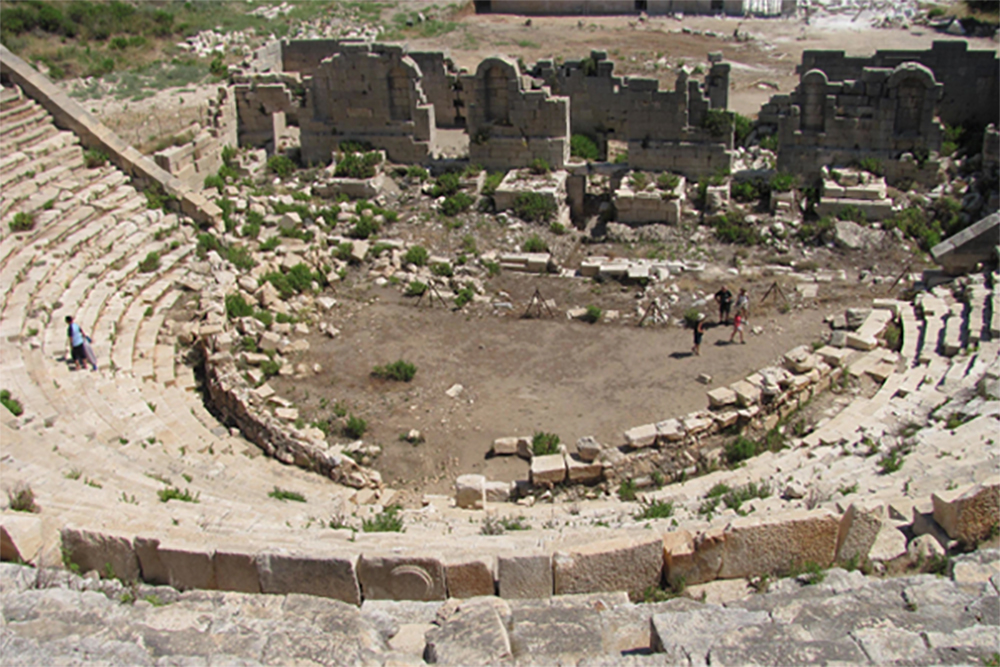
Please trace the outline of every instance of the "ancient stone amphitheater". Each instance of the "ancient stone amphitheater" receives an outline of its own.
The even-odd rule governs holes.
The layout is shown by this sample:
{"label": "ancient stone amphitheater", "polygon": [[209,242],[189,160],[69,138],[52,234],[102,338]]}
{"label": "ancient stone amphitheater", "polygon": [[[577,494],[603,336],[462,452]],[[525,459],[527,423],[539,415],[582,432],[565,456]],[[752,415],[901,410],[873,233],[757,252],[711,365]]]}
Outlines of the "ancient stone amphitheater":
{"label": "ancient stone amphitheater", "polygon": [[[3,664],[479,664],[996,664],[1000,615],[1000,552],[974,546],[996,538],[1000,500],[997,462],[1000,328],[994,273],[919,292],[913,301],[878,300],[844,347],[791,350],[782,368],[769,368],[709,395],[710,409],[631,429],[625,436],[629,452],[687,445],[742,420],[771,424],[852,375],[878,384],[877,392],[837,403],[828,418],[793,447],[644,493],[644,504],[674,503],[671,518],[633,520],[638,505],[613,499],[517,508],[536,528],[493,536],[481,530],[482,511],[459,508],[452,498],[429,497],[423,509],[401,511],[405,532],[359,532],[322,526],[350,506],[358,487],[371,487],[374,503],[357,511],[381,517],[392,496],[375,474],[332,454],[320,459],[309,436],[260,417],[254,443],[210,414],[168,312],[195,294],[208,314],[195,333],[204,355],[224,369],[230,332],[222,302],[234,280],[231,268],[195,259],[196,224],[218,220],[219,209],[123,142],[5,49],[0,97],[0,258],[2,386],[24,406],[22,415],[2,411],[0,472],[11,506],[0,515]],[[97,372],[71,372],[65,363],[65,315],[72,315],[93,338],[101,366]],[[539,481],[584,475],[593,460],[564,453],[532,465]],[[744,487],[768,483],[776,493],[725,509],[713,489]],[[465,480],[460,505],[496,507],[483,480]],[[902,352],[879,348],[877,337],[891,320],[902,328]],[[151,209],[138,184],[175,198],[177,213]],[[874,441],[900,458],[894,471],[865,456]],[[279,502],[268,493],[292,487],[309,498],[309,504]],[[84,147],[107,149],[112,164],[87,167]],[[7,224],[21,212],[34,215],[34,228],[14,234]],[[215,377],[250,407],[257,400],[231,378]],[[139,268],[152,251],[160,258],[153,271]],[[39,512],[21,511],[27,488]],[[259,442],[262,433],[286,440],[284,445]]]}

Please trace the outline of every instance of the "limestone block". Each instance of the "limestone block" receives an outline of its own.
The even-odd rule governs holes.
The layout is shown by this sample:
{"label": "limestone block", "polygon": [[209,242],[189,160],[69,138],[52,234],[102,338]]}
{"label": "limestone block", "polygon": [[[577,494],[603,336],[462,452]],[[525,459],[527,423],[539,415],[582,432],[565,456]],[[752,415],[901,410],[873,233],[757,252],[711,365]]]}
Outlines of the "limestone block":
{"label": "limestone block", "polygon": [[[680,664],[703,665],[712,648],[725,635],[734,635],[742,631],[754,635],[760,632],[755,626],[766,626],[771,624],[770,615],[765,611],[749,611],[738,608],[727,608],[711,604],[700,604],[689,609],[679,608],[653,615],[650,621],[651,629],[650,646],[663,660],[660,664]],[[712,665],[718,661],[713,658]]]}
{"label": "limestone block", "polygon": [[708,392],[707,393],[710,408],[719,408],[735,404],[737,401],[736,393],[731,389],[727,387],[719,387]]}
{"label": "limestone block", "polygon": [[630,447],[637,448],[647,447],[654,444],[657,436],[657,428],[655,424],[645,424],[647,425],[638,426],[628,430],[624,434],[626,442]]}
{"label": "limestone block", "polygon": [[444,566],[448,597],[462,599],[480,596],[491,596],[496,594],[493,560],[491,557],[465,557],[447,556]]}
{"label": "limestone block", "polygon": [[685,529],[663,535],[664,553],[664,565],[667,571],[667,581],[674,585],[682,581],[689,586],[717,579],[722,563],[724,540],[724,531],[722,527],[715,527],[702,532],[694,536]]}
{"label": "limestone block", "polygon": [[738,404],[743,407],[749,407],[759,402],[761,393],[759,388],[744,380],[741,380],[729,386],[735,394]]}
{"label": "limestone block", "polygon": [[222,551],[216,551],[213,558],[213,564],[216,577],[216,586],[219,590],[249,593],[261,593],[261,588],[256,556],[251,554]]}
{"label": "limestone block", "polygon": [[510,500],[511,490],[511,483],[500,481],[486,481],[485,486],[486,502],[506,502]]}
{"label": "limestone block", "polygon": [[20,512],[8,512],[0,515],[0,560],[27,563],[39,566],[38,560],[42,553],[43,546],[42,525],[41,518],[37,515]]}
{"label": "limestone block", "polygon": [[546,554],[536,554],[534,555],[514,555],[498,557],[498,579],[499,593],[501,597],[510,599],[521,598],[547,598],[553,595],[553,569],[551,556]]}
{"label": "limestone block", "polygon": [[817,350],[817,355],[826,363],[833,367],[840,367],[844,362],[852,353],[850,350],[846,349],[829,346],[825,346]]}
{"label": "limestone block", "polygon": [[837,541],[836,562],[845,562],[855,558],[860,565],[875,542],[881,529],[886,516],[885,504],[877,503],[867,505],[862,503],[852,503],[841,518]]}
{"label": "limestone block", "polygon": [[165,584],[180,590],[203,589],[213,589],[217,588],[214,566],[214,551],[178,544],[161,544],[159,539],[136,538],[136,550],[143,572],[143,578],[153,583]]}
{"label": "limestone block", "polygon": [[81,573],[96,571],[103,576],[107,576],[109,569],[113,576],[125,582],[140,579],[140,567],[131,539],[117,535],[98,533],[66,526],[61,532],[62,548],[65,560],[78,565]]}
{"label": "limestone block", "polygon": [[554,455],[534,456],[531,461],[530,477],[532,484],[538,485],[549,484],[557,484],[563,481],[567,477],[566,465],[562,454],[552,454]]}
{"label": "limestone block", "polygon": [[1000,485],[987,485],[975,484],[953,490],[933,494],[932,498],[934,519],[952,539],[957,539],[969,544],[973,544],[987,537],[1000,521]]}
{"label": "limestone block", "polygon": [[356,575],[356,557],[265,553],[258,556],[258,570],[260,574],[261,592],[267,594],[278,594],[299,593],[337,599],[349,604],[360,605],[361,600],[360,589]]}
{"label": "limestone block", "polygon": [[658,586],[661,580],[663,564],[663,544],[660,537],[642,540],[622,538],[593,543],[564,552],[556,552],[553,557],[555,594],[559,595],[566,594],[623,591],[638,595],[651,586]]}
{"label": "limestone block", "polygon": [[358,564],[357,577],[366,599],[417,600],[425,601],[445,599],[447,592],[444,567],[438,559],[426,557],[394,556],[383,557],[363,555]]}
{"label": "limestone block", "polygon": [[771,517],[739,517],[725,528],[722,563],[719,578],[736,578],[785,571],[809,561],[825,567],[831,564],[836,553],[839,524],[838,518],[828,511],[813,511],[798,510]]}
{"label": "limestone block", "polygon": [[676,419],[669,419],[656,423],[657,436],[661,441],[672,442],[683,440],[684,436],[684,430],[680,421]]}
{"label": "limestone block", "polygon": [[516,455],[518,452],[518,437],[501,437],[503,438],[498,438],[493,441],[491,452],[495,456]]}
{"label": "limestone block", "polygon": [[601,463],[592,461],[585,461],[574,458],[570,456],[566,456],[565,461],[567,469],[568,478],[571,482],[588,483],[596,481],[602,477],[603,471],[603,467]]}
{"label": "limestone block", "polygon": [[361,263],[365,258],[369,250],[370,245],[368,241],[360,240],[355,240],[351,242],[352,246],[351,253],[351,259]]}
{"label": "limestone block", "polygon": [[806,346],[800,346],[788,352],[784,356],[785,367],[797,374],[806,373],[816,367],[817,360],[815,355],[811,353],[810,349]]}
{"label": "limestone block", "polygon": [[596,460],[603,448],[601,444],[593,437],[587,436],[577,440],[576,445],[576,449],[579,456],[582,461],[590,462]]}
{"label": "limestone block", "polygon": [[486,501],[486,491],[485,487],[486,481],[484,475],[470,474],[458,476],[455,483],[456,493],[456,506],[460,508],[469,509],[483,509]]}
{"label": "limestone block", "polygon": [[502,600],[480,599],[463,603],[439,626],[426,632],[423,659],[432,664],[464,666],[468,665],[507,664],[512,661],[512,649],[507,627],[510,623],[510,611]]}
{"label": "limestone block", "polygon": [[891,522],[885,521],[868,553],[869,560],[876,562],[890,562],[901,556],[906,554],[907,548],[906,535]]}

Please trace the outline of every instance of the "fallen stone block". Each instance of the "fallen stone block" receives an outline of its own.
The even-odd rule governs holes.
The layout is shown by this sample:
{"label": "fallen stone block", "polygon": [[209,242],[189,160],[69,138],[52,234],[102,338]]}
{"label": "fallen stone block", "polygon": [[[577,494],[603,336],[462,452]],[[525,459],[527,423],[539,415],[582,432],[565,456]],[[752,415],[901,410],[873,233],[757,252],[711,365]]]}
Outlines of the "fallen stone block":
{"label": "fallen stone block", "polygon": [[976,484],[963,487],[950,491],[932,494],[932,498],[934,519],[945,531],[950,538],[960,540],[969,545],[977,543],[990,535],[1000,522],[1000,486]]}
{"label": "fallen stone block", "polygon": [[516,555],[498,557],[498,579],[499,593],[502,598],[547,598],[553,595],[553,570],[551,556],[546,554]]}
{"label": "fallen stone block", "polygon": [[576,446],[577,452],[581,460],[588,462],[596,460],[598,456],[603,448],[601,444],[593,437],[588,436],[577,439]]}
{"label": "fallen stone block", "polygon": [[567,477],[566,464],[562,454],[551,454],[553,455],[534,456],[531,461],[530,475],[531,483],[535,485],[553,485],[561,482]]}
{"label": "fallen stone block", "polygon": [[502,600],[488,599],[477,599],[462,603],[439,627],[429,630],[425,635],[424,661],[433,664],[464,666],[469,665],[506,664],[512,660],[511,642],[506,629],[510,621],[510,611]]}
{"label": "fallen stone block", "polygon": [[816,357],[807,346],[799,346],[788,352],[784,356],[785,367],[797,374],[806,373],[816,367]]}
{"label": "fallen stone block", "polygon": [[301,593],[340,600],[349,604],[360,605],[361,600],[360,589],[356,574],[356,557],[291,555],[271,553],[258,555],[258,568],[260,575],[261,592],[267,594],[278,594]]}
{"label": "fallen stone block", "polygon": [[111,576],[126,581],[138,580],[140,576],[139,562],[134,549],[132,540],[125,537],[66,527],[60,532],[64,562],[77,564],[82,575],[90,571],[96,571],[103,577]]}
{"label": "fallen stone block", "polygon": [[710,408],[719,408],[735,404],[737,401],[736,393],[731,389],[727,387],[719,387],[708,392],[707,393]]}
{"label": "fallen stone block", "polygon": [[655,424],[645,424],[647,425],[638,426],[628,430],[624,434],[625,441],[631,448],[641,448],[651,446],[655,443],[657,435],[657,429]]}
{"label": "fallen stone block", "polygon": [[213,557],[213,565],[216,576],[216,585],[218,590],[248,593],[260,593],[261,589],[256,556],[252,554],[239,553],[223,551],[216,551]]}
{"label": "fallen stone block", "polygon": [[657,437],[661,442],[674,442],[683,440],[684,436],[684,430],[680,421],[676,419],[669,419],[656,423]]}
{"label": "fallen stone block", "polygon": [[511,643],[518,658],[530,656],[530,663],[536,665],[574,665],[586,663],[586,657],[605,655],[603,614],[593,607],[606,609],[610,605],[602,599],[586,605],[570,597],[564,601],[531,601],[511,603],[514,619],[510,633]]}
{"label": "fallen stone block", "polygon": [[467,474],[458,476],[455,482],[456,496],[456,506],[465,509],[484,509],[486,500],[486,480],[483,475],[471,474]]}
{"label": "fallen stone block", "polygon": [[495,456],[517,455],[519,438],[517,437],[505,437],[501,438],[498,438],[493,441],[491,452]]}
{"label": "fallen stone block", "polygon": [[511,483],[500,481],[486,481],[485,486],[486,502],[506,502],[510,500],[511,492]]}
{"label": "fallen stone block", "polygon": [[850,350],[827,345],[817,350],[817,355],[826,363],[833,367],[838,367],[842,366],[844,362],[852,353]]}
{"label": "fallen stone block", "polygon": [[685,529],[662,535],[664,558],[664,566],[666,570],[666,581],[675,588],[681,584],[692,585],[711,581],[717,578],[721,567],[722,557],[723,529],[719,527],[709,529],[695,536]]}
{"label": "fallen stone block", "polygon": [[725,528],[722,544],[723,548],[722,564],[718,577],[723,578],[737,578],[772,573],[786,572],[807,562],[812,562],[824,568],[832,564],[836,553],[839,524],[838,518],[828,511],[795,510],[776,516],[762,518],[751,516],[737,518]]}
{"label": "fallen stone block", "polygon": [[365,599],[418,600],[425,601],[446,599],[445,569],[439,560],[426,557],[388,556],[384,557],[363,555],[358,563],[357,576]]}
{"label": "fallen stone block", "polygon": [[878,503],[867,505],[860,503],[852,503],[841,518],[837,541],[836,561],[843,563],[853,560],[859,564],[864,561],[881,530],[883,522],[886,517],[886,510],[884,504]]}
{"label": "fallen stone block", "polygon": [[906,535],[891,522],[885,521],[882,526],[875,540],[868,553],[869,560],[873,562],[890,562],[906,554],[907,548]]}
{"label": "fallen stone block", "polygon": [[752,626],[771,624],[770,615],[765,611],[748,611],[738,608],[730,609],[712,605],[700,605],[696,608],[685,610],[681,609],[667,613],[656,614],[651,617],[651,649],[656,653],[665,654],[665,664],[707,664],[710,650],[724,635]]}
{"label": "fallen stone block", "polygon": [[745,408],[759,403],[761,393],[759,388],[744,380],[742,380],[730,385],[730,389],[735,393],[736,399],[739,405]]}
{"label": "fallen stone block", "polygon": [[641,540],[622,538],[590,544],[564,552],[556,552],[553,557],[555,594],[559,595],[581,593],[625,591],[633,595],[641,595],[646,588],[658,586],[661,582],[663,563],[663,544],[660,538]]}
{"label": "fallen stone block", "polygon": [[38,561],[42,553],[43,546],[42,523],[40,517],[32,514],[8,512],[0,515],[0,560],[10,562],[18,562],[39,565]]}
{"label": "fallen stone block", "polygon": [[568,456],[565,459],[568,481],[586,484],[600,480],[603,474],[603,466],[600,462],[584,461]]}

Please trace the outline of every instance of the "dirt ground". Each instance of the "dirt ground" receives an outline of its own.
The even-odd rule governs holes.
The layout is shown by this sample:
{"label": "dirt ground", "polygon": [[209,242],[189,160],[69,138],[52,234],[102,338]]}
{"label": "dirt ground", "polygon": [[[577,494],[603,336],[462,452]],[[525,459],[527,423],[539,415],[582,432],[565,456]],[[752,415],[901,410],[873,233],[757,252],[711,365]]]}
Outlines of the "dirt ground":
{"label": "dirt ground", "polygon": [[[691,355],[692,332],[670,325],[636,328],[635,320],[592,324],[566,320],[565,309],[582,304],[614,305],[633,298],[632,289],[608,284],[606,294],[594,293],[592,281],[505,273],[490,288],[510,294],[514,309],[497,311],[487,304],[477,304],[464,311],[419,305],[394,290],[363,286],[337,290],[341,304],[333,317],[342,333],[334,340],[314,333],[304,361],[322,363],[323,373],[305,378],[275,377],[270,382],[280,394],[294,401],[307,421],[330,417],[337,401],[370,424],[363,441],[381,445],[384,453],[373,463],[392,487],[447,494],[457,474],[477,472],[499,480],[527,479],[528,463],[516,458],[486,458],[494,438],[552,431],[571,447],[578,437],[592,435],[605,444],[620,445],[625,429],[706,408],[705,390],[730,383],[778,360],[789,348],[818,340],[827,327],[821,320],[829,313],[844,310],[839,300],[779,313],[774,302],[756,308],[765,287],[755,290],[755,312],[749,325],[763,327],[760,335],[747,334],[745,345],[727,343],[733,328],[715,325],[718,313],[710,304],[703,307],[710,319],[700,357]],[[419,369],[412,383],[390,382],[371,377],[372,367],[401,359],[412,362]],[[554,318],[521,319],[526,304],[537,287],[545,297],[557,300]],[[420,430],[426,442],[413,446],[400,438],[411,429]],[[451,399],[445,392],[456,384],[463,386],[460,396]],[[702,372],[713,376],[708,387],[696,381]]]}

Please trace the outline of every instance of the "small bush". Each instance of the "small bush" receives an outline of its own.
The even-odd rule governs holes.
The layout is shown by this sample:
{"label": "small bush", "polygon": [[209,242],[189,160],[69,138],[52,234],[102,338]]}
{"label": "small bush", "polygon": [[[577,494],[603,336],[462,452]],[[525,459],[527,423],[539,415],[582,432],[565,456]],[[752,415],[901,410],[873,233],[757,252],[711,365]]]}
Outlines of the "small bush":
{"label": "small bush", "polygon": [[280,155],[274,155],[267,160],[267,168],[281,178],[286,178],[292,174],[295,170],[296,166],[292,160],[286,156]]}
{"label": "small bush", "polygon": [[285,490],[276,486],[268,493],[268,497],[277,499],[283,501],[289,500],[292,501],[305,503],[306,499],[304,495],[298,492]]}
{"label": "small bush", "polygon": [[600,320],[602,313],[603,315],[601,308],[593,305],[588,305],[586,308],[586,313],[583,318],[583,321],[593,324]]}
{"label": "small bush", "polygon": [[83,154],[85,166],[91,169],[100,167],[106,164],[109,159],[107,155],[100,150],[92,149],[87,149]]}
{"label": "small bush", "polygon": [[518,195],[515,199],[513,205],[513,210],[516,215],[523,220],[530,222],[548,222],[555,214],[557,210],[557,206],[551,198],[536,192],[526,192]]}
{"label": "small bush", "polygon": [[772,134],[760,138],[758,143],[761,148],[774,152],[778,152],[779,145],[778,134]]}
{"label": "small bush", "polygon": [[233,319],[252,316],[254,311],[253,307],[249,304],[241,294],[236,293],[227,295],[224,300],[228,319]]}
{"label": "small bush", "polygon": [[373,370],[372,375],[380,379],[405,382],[411,382],[417,371],[415,365],[404,360],[400,359],[393,363],[382,366],[376,366]]}
{"label": "small bush", "polygon": [[734,113],[734,128],[735,132],[734,141],[737,146],[741,146],[745,145],[745,141],[752,130],[754,125],[753,119],[738,113]]}
{"label": "small bush", "polygon": [[648,183],[647,178],[647,174],[643,172],[634,172],[630,177],[629,184],[632,190],[639,192],[645,190]]}
{"label": "small bush", "polygon": [[475,199],[471,196],[464,192],[459,192],[447,197],[440,205],[440,211],[444,216],[452,217],[469,209],[475,203]]}
{"label": "small bush", "polygon": [[429,176],[428,170],[418,165],[412,165],[407,169],[406,174],[408,178],[422,182],[426,180]]}
{"label": "small bush", "polygon": [[804,585],[816,585],[824,581],[826,573],[820,565],[812,561],[807,561],[800,566],[795,567],[789,575],[796,578]]}
{"label": "small bush", "polygon": [[631,501],[635,500],[637,492],[637,486],[633,479],[625,479],[620,484],[618,490],[619,498],[624,501]]}
{"label": "small bush", "polygon": [[558,453],[560,440],[558,435],[550,433],[540,432],[536,432],[533,437],[532,442],[532,453],[536,456],[540,456],[554,454]]}
{"label": "small bush", "polygon": [[221,78],[228,76],[228,68],[221,56],[217,56],[210,62],[209,71],[214,77]]}
{"label": "small bush", "polygon": [[859,162],[859,168],[876,176],[884,176],[884,167],[882,161],[876,158],[867,157],[861,159]]}
{"label": "small bush", "polygon": [[709,220],[709,224],[714,228],[716,238],[727,243],[750,246],[759,244],[762,239],[760,232],[754,224],[746,221],[742,214],[737,211],[732,211],[727,214],[718,215]]}
{"label": "small bush", "polygon": [[782,192],[788,192],[793,190],[796,183],[796,179],[794,175],[788,173],[780,172],[771,177],[770,184],[771,191]]}
{"label": "small bush", "polygon": [[673,502],[669,501],[655,500],[649,503],[643,503],[642,509],[633,516],[637,521],[655,519],[662,519],[669,518],[673,515],[674,509]]}
{"label": "small bush", "polygon": [[846,221],[851,221],[859,223],[864,223],[866,220],[866,215],[863,210],[853,205],[849,205],[840,209],[836,216],[839,220]]}
{"label": "small bush", "polygon": [[726,444],[724,451],[727,462],[732,465],[755,456],[758,452],[758,446],[756,442],[742,436],[739,436],[734,440]]}
{"label": "small bush", "polygon": [[13,219],[9,224],[10,230],[15,233],[29,231],[34,228],[35,224],[34,214],[22,211],[15,214]]}
{"label": "small bush", "polygon": [[439,197],[443,196],[448,197],[457,193],[461,188],[461,176],[456,172],[447,172],[436,178],[434,187],[431,190],[431,195],[435,197]]}
{"label": "small bush", "polygon": [[378,225],[374,222],[373,218],[367,217],[361,217],[348,234],[351,238],[362,240],[367,239],[378,232]]}
{"label": "small bush", "polygon": [[675,189],[680,184],[680,177],[674,174],[667,172],[663,172],[657,178],[657,187],[662,190],[671,191]]}
{"label": "small bush", "polygon": [[7,493],[9,509],[20,512],[39,513],[40,509],[35,501],[35,497],[30,485],[24,484],[18,484],[15,488]]}
{"label": "small bush", "polygon": [[600,151],[598,146],[590,137],[580,134],[575,134],[571,136],[571,155],[582,159],[595,161],[600,158]]}
{"label": "small bush", "polygon": [[161,265],[160,254],[155,251],[150,251],[144,259],[139,262],[138,267],[140,273],[149,273],[157,271]]}
{"label": "small bush", "polygon": [[349,153],[344,155],[337,164],[334,176],[344,178],[365,179],[374,177],[377,173],[377,167],[382,161],[382,155],[378,152],[370,152],[366,153]]}
{"label": "small bush", "polygon": [[483,187],[481,191],[482,195],[487,196],[492,196],[496,191],[506,174],[505,172],[490,172],[485,179]]}
{"label": "small bush", "polygon": [[380,513],[369,519],[362,519],[362,530],[367,533],[376,532],[404,532],[403,518],[397,515],[402,508],[398,505],[393,505],[386,508]]}
{"label": "small bush", "polygon": [[259,367],[260,371],[268,378],[273,377],[279,374],[281,366],[280,362],[269,358],[268,360],[262,361]]}
{"label": "small bush", "polygon": [[522,251],[530,253],[537,253],[548,252],[548,247],[544,240],[543,240],[537,235],[531,235],[522,245]]}
{"label": "small bush", "polygon": [[740,508],[743,503],[758,498],[763,499],[771,496],[771,490],[769,486],[766,482],[759,484],[755,482],[750,482],[744,486],[739,487],[728,492],[722,497],[725,505],[735,511],[739,512]]}
{"label": "small bush", "polygon": [[629,156],[628,151],[624,151],[617,154],[612,162],[615,164],[629,164]]}
{"label": "small bush", "polygon": [[551,166],[544,158],[534,158],[529,165],[529,168],[532,173],[536,175],[548,175],[551,171]]}
{"label": "small bush", "polygon": [[351,414],[348,418],[344,427],[343,432],[345,436],[354,439],[361,439],[367,430],[368,425],[366,420]]}
{"label": "small bush", "polygon": [[165,503],[171,500],[176,500],[184,502],[199,503],[199,495],[201,494],[192,495],[188,489],[181,491],[179,488],[173,487],[159,490],[157,493],[160,501]]}
{"label": "small bush", "polygon": [[3,389],[5,390],[0,390],[0,403],[10,412],[15,416],[20,416],[23,412],[23,406],[17,399],[13,398],[9,390]]}
{"label": "small bush", "polygon": [[705,114],[702,126],[712,136],[718,138],[724,137],[733,130],[734,122],[733,112],[715,109],[708,109]]}
{"label": "small bush", "polygon": [[203,185],[205,189],[212,188],[216,188],[219,193],[222,194],[226,184],[224,179],[220,176],[216,174],[211,174],[205,177]]}
{"label": "small bush", "polygon": [[566,233],[566,228],[562,223],[553,221],[550,224],[549,228],[550,232],[556,235],[562,235]]}
{"label": "small bush", "polygon": [[439,277],[450,278],[454,276],[454,270],[450,263],[446,262],[438,262],[431,265],[430,269],[432,274]]}
{"label": "small bush", "polygon": [[460,309],[470,302],[474,300],[474,292],[472,288],[468,287],[464,287],[458,291],[454,300],[457,308]]}
{"label": "small bush", "polygon": [[406,296],[417,297],[421,296],[427,291],[428,287],[426,284],[420,281],[414,280],[409,283],[406,292]]}
{"label": "small bush", "polygon": [[244,271],[248,271],[256,266],[256,262],[253,258],[252,254],[247,247],[240,245],[231,245],[226,250],[226,259],[237,268]]}

